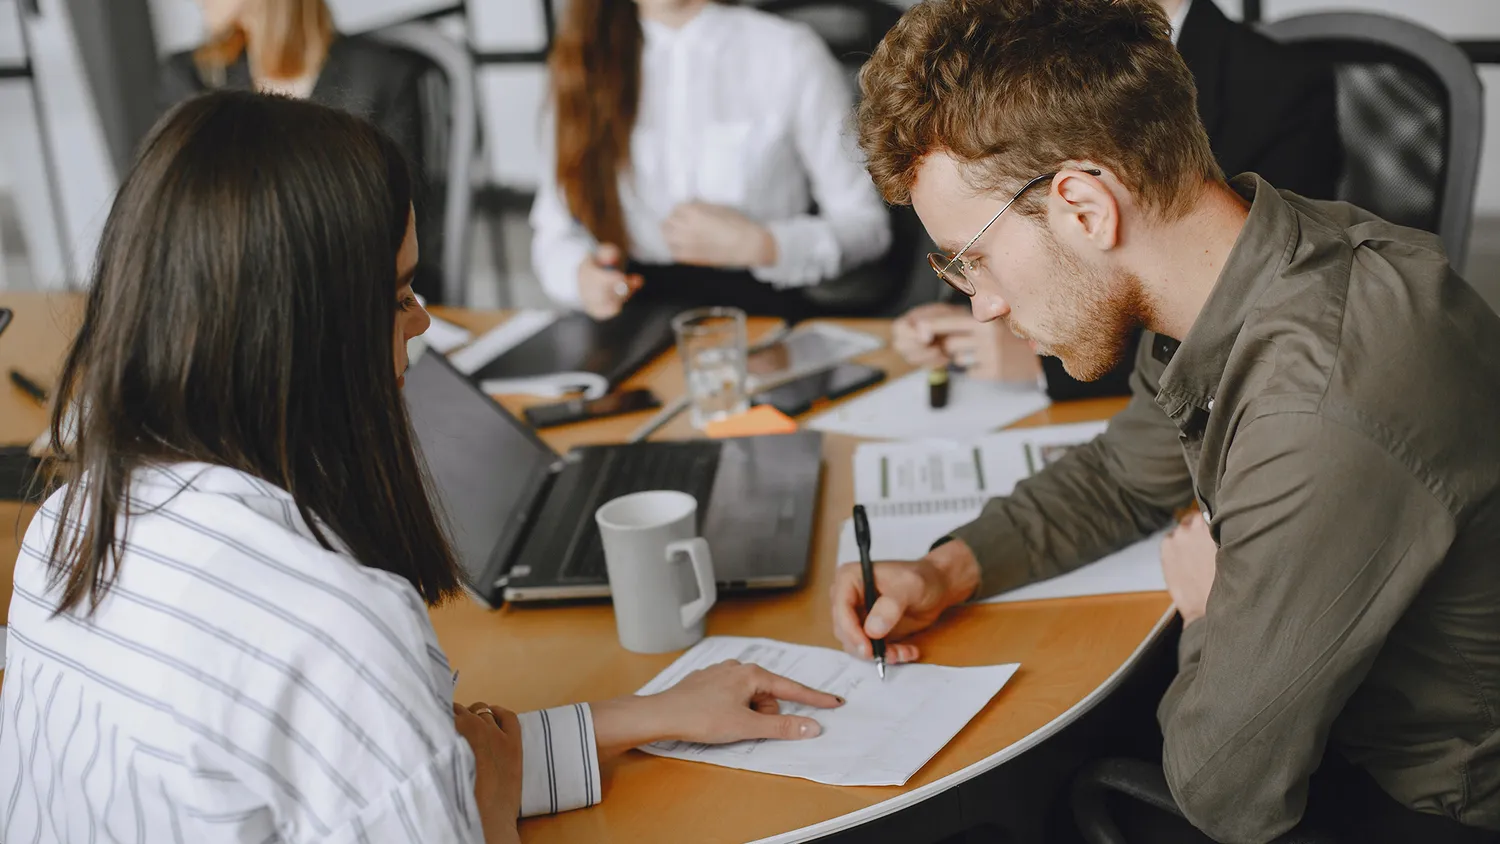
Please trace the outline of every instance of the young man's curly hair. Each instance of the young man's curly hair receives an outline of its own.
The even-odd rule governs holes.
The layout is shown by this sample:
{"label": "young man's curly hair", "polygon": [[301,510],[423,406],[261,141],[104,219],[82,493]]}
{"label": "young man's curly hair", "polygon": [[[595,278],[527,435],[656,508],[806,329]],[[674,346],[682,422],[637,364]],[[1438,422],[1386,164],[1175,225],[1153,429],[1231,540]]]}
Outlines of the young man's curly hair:
{"label": "young man's curly hair", "polygon": [[[1152,0],[925,0],[909,10],[883,40],[860,74],[859,139],[874,181],[889,203],[906,204],[923,156],[944,149],[964,165],[966,180],[978,191],[1006,192],[1069,162],[1089,161],[1110,169],[1149,212],[1167,220],[1185,212],[1206,181],[1223,180],[1197,113],[1194,81],[1171,40],[1169,19]],[[1043,206],[1036,196],[1015,209],[1033,215]]]}

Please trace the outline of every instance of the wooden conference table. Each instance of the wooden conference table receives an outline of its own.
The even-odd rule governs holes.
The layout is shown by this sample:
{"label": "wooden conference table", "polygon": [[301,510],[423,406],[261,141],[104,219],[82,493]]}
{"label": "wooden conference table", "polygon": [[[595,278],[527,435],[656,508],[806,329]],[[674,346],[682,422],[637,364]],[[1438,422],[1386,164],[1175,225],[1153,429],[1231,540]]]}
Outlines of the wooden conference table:
{"label": "wooden conference table", "polygon": [[[1113,687],[1166,625],[1170,601],[1164,592],[962,607],[918,638],[926,660],[954,666],[1020,662],[1020,670],[992,702],[904,787],[838,787],[632,753],[606,771],[603,804],[589,809],[522,822],[522,839],[527,842],[620,841],[682,842],[803,841],[838,832],[903,811],[996,768],[1075,720]],[[431,618],[452,665],[462,673],[455,696],[462,702],[483,699],[518,711],[630,694],[672,661],[676,655],[638,656],[619,647],[609,604],[485,609],[467,599],[433,609]],[[825,470],[807,583],[790,593],[724,599],[709,613],[708,634],[758,636],[835,648],[827,597],[836,558],[839,527],[853,504],[852,455],[857,439],[828,434],[824,446]],[[51,385],[76,319],[76,300],[0,292],[0,306],[16,309],[16,320],[0,341],[0,370],[17,365]],[[650,416],[648,412],[542,431],[543,438],[559,453],[580,444],[622,442]],[[8,383],[0,389],[0,443],[28,441],[43,428],[44,413]],[[1017,424],[1040,425],[1105,419],[1124,406],[1119,399],[1057,405]],[[674,354],[667,354],[635,375],[625,387],[647,386],[665,401],[682,393],[681,369]],[[0,599],[8,604],[10,569],[16,554],[13,527],[29,516],[29,508],[0,501]],[[504,322],[505,313],[436,308],[434,312],[477,333]],[[911,370],[888,348],[860,358],[895,378]],[[695,435],[682,415],[651,438],[678,439]],[[841,324],[887,336],[890,323],[882,320],[840,320]],[[522,397],[499,397],[513,413],[529,403]],[[752,339],[776,323],[757,319],[749,326]]]}

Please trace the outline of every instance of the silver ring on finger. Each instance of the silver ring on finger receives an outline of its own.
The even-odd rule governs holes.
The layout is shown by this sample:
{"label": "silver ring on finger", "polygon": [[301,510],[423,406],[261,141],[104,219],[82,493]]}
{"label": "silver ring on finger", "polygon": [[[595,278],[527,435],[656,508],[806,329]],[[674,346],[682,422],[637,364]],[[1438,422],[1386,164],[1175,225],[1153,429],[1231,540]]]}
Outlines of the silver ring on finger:
{"label": "silver ring on finger", "polygon": [[479,708],[473,710],[474,714],[481,717],[488,714],[492,719],[496,718],[492,709],[487,706],[482,706]]}

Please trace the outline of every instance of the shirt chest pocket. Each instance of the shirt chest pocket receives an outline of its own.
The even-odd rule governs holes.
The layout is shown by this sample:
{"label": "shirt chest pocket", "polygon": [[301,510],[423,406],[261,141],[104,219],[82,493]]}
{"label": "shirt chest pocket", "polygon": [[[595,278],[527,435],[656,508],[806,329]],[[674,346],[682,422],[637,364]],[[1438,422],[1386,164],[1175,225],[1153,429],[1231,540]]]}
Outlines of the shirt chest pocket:
{"label": "shirt chest pocket", "polygon": [[751,211],[759,196],[787,178],[787,167],[796,167],[795,160],[787,160],[791,149],[788,137],[776,127],[765,122],[737,120],[709,122],[702,129],[702,142],[697,153],[693,184],[694,197],[701,201]]}

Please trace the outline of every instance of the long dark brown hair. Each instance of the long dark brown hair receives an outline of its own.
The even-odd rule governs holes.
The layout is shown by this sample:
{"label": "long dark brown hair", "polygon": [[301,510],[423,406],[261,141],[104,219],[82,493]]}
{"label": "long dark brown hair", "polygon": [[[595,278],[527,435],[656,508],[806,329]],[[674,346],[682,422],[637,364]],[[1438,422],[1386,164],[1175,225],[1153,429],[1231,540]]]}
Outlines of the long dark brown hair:
{"label": "long dark brown hair", "polygon": [[549,56],[551,100],[555,113],[556,178],[571,213],[598,241],[628,249],[628,237],[619,191],[619,177],[630,163],[630,140],[637,114],[641,83],[642,31],[634,0],[570,0]]}
{"label": "long dark brown hair", "polygon": [[457,566],[427,491],[393,368],[397,286],[396,257],[406,233],[412,190],[409,171],[396,144],[363,120],[313,103],[227,90],[184,102],[157,123],[115,198],[104,229],[82,325],[61,376],[51,435],[61,451],[59,480],[68,482],[51,554],[53,585],[63,584],[59,613],[88,600],[92,613],[118,574],[131,513],[131,473],[153,464],[193,460],[237,469],[286,490],[320,543],[331,550],[330,531],[364,564],[406,577],[429,603],[457,588]]}

